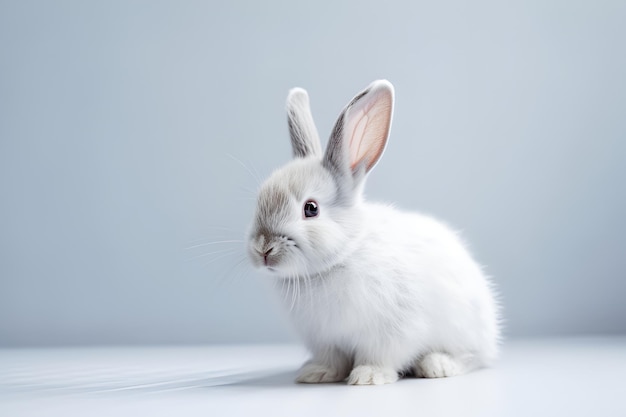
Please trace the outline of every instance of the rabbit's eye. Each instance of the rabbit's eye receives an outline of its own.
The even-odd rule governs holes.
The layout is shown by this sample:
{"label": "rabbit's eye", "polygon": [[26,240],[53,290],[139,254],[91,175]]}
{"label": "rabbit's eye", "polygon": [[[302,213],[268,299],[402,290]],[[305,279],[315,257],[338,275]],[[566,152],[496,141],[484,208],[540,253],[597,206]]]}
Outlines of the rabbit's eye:
{"label": "rabbit's eye", "polygon": [[304,205],[304,214],[306,218],[309,218],[318,216],[319,212],[318,204],[314,201],[312,200],[308,200]]}

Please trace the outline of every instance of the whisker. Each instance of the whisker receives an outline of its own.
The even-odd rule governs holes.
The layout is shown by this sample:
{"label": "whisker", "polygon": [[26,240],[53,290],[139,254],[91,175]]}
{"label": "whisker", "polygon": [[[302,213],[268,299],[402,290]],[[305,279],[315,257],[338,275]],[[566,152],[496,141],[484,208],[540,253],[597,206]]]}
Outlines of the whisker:
{"label": "whisker", "polygon": [[292,312],[295,307],[297,298],[298,285],[298,281],[297,277],[294,272],[290,275],[290,279],[291,279],[293,284],[293,288],[291,296],[291,305],[290,312],[291,310]]}
{"label": "whisker", "polygon": [[[211,230],[212,231],[219,231],[231,233],[239,235],[240,234],[240,230],[235,229],[221,226],[213,226],[209,225],[207,226],[203,226],[203,229]],[[190,242],[205,240],[211,238],[208,236],[204,237],[200,237],[195,239],[191,239]]]}
{"label": "whisker", "polygon": [[[291,294],[291,278],[290,276],[286,278],[287,280],[287,294],[285,295],[290,296]],[[290,312],[292,309],[292,307],[290,307]]]}
{"label": "whisker", "polygon": [[249,167],[243,162],[231,154],[227,153],[226,154],[226,155],[241,165],[253,178],[256,182],[259,187],[261,183],[261,179],[259,175],[258,177],[258,174],[253,173]]}
{"label": "whisker", "polygon": [[296,301],[299,305],[301,303],[302,291],[302,277],[298,276],[296,278],[297,295],[296,297]]}
{"label": "whisker", "polygon": [[225,249],[223,250],[215,251],[202,254],[187,259],[187,262],[197,259],[216,254],[219,254],[229,252],[233,253],[237,252],[233,249]]}
{"label": "whisker", "polygon": [[231,266],[231,271],[235,270],[239,268],[240,272],[239,273],[236,277],[238,278],[236,279],[241,279],[244,275],[245,272],[252,272],[250,266],[247,262],[247,258],[244,254],[241,258],[232,268]]}
{"label": "whisker", "polygon": [[257,192],[256,190],[253,190],[243,186],[240,186],[239,189],[253,195],[254,196],[256,196]]}
{"label": "whisker", "polygon": [[243,271],[244,273],[247,269],[249,271],[250,269],[248,264],[247,263],[247,257],[245,254],[241,254],[239,261],[238,261],[229,268],[228,274],[237,269],[242,267],[245,269],[237,276],[239,277],[243,276]]}
{"label": "whisker", "polygon": [[233,243],[244,243],[244,241],[242,240],[224,240],[220,241],[215,241],[199,244],[197,244],[184,248],[186,250],[205,246],[218,244]]}
{"label": "whisker", "polygon": [[[226,283],[227,281],[233,274],[237,269],[239,267],[243,265],[245,266],[244,262],[246,261],[245,255],[241,254],[241,256],[238,262],[235,263],[225,272],[219,275],[222,277],[217,279],[217,286],[220,287]],[[245,271],[241,271],[233,276],[235,276],[237,280],[242,277]],[[231,283],[234,281],[230,281]]]}
{"label": "whisker", "polygon": [[280,280],[281,284],[280,294],[281,298],[282,299],[286,298],[285,287],[285,282],[286,280],[284,278]]}
{"label": "whisker", "polygon": [[205,225],[204,227],[208,228],[208,229],[221,230],[232,232],[238,232],[238,230],[231,228],[222,226],[212,225]]}
{"label": "whisker", "polygon": [[236,254],[236,252],[232,251],[228,251],[230,252],[223,254],[225,255],[218,256],[202,264],[202,267],[205,267],[221,259],[225,258],[229,256],[232,256]]}
{"label": "whisker", "polygon": [[255,173],[257,178],[263,178],[262,174],[261,176],[260,174],[252,163],[250,163],[250,167],[254,172]]}
{"label": "whisker", "polygon": [[308,267],[306,263],[303,258],[298,258],[304,270],[304,280],[305,292],[307,292],[308,297],[309,301],[309,305],[313,306],[313,296],[312,279],[309,272]]}

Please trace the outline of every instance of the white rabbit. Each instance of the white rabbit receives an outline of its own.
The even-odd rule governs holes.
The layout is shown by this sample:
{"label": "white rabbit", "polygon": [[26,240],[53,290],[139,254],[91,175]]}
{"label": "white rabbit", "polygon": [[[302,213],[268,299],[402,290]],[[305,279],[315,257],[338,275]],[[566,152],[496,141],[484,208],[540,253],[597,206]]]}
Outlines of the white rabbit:
{"label": "white rabbit", "polygon": [[296,381],[307,383],[333,382],[345,380],[350,384],[377,384],[392,383],[405,373],[423,377],[445,377],[461,374],[490,363],[497,356],[499,335],[498,307],[488,280],[455,233],[433,218],[384,205],[364,201],[363,188],[366,176],[383,154],[390,130],[394,95],[393,87],[387,80],[373,82],[347,105],[337,120],[324,153],[311,115],[307,91],[297,88],[291,90],[287,99],[288,121],[294,160],[273,174],[260,188],[255,216],[248,237],[248,254],[253,265],[282,281],[282,288],[288,288],[289,295],[284,297],[296,326],[313,356],[299,371]]}

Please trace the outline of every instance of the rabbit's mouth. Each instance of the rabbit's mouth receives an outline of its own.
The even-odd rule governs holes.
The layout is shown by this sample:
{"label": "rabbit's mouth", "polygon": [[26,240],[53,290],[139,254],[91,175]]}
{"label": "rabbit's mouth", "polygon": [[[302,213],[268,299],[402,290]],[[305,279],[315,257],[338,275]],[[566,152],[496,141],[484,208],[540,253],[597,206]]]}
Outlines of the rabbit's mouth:
{"label": "rabbit's mouth", "polygon": [[298,249],[298,245],[296,244],[295,240],[284,234],[279,235],[267,233],[259,233],[250,241],[249,254],[255,267],[272,272],[277,272],[290,267],[290,259],[293,254],[289,253],[294,249]]}
{"label": "rabbit's mouth", "polygon": [[280,242],[272,240],[268,241],[261,237],[251,249],[250,254],[256,266],[265,269],[272,271],[280,264],[283,257],[283,249]]}

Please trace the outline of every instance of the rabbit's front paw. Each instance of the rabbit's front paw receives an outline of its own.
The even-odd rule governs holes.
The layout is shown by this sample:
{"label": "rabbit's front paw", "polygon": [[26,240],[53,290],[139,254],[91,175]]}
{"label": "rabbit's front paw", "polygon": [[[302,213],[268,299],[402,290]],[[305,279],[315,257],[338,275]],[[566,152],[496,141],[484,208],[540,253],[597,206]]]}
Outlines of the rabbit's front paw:
{"label": "rabbit's front paw", "polygon": [[427,378],[437,378],[454,376],[462,374],[463,370],[461,364],[451,356],[445,353],[433,352],[426,355],[419,361],[415,367],[415,372],[417,376]]}
{"label": "rabbit's front paw", "polygon": [[393,369],[366,365],[362,365],[354,368],[351,372],[348,378],[348,385],[378,385],[392,383],[398,380],[398,373]]}
{"label": "rabbit's front paw", "polygon": [[320,383],[339,382],[344,380],[347,375],[343,372],[324,365],[314,363],[310,363],[304,365],[300,370],[296,378],[296,382],[303,383]]}

